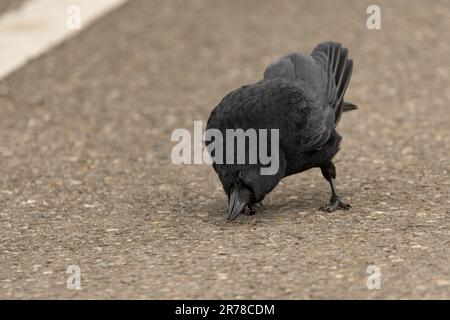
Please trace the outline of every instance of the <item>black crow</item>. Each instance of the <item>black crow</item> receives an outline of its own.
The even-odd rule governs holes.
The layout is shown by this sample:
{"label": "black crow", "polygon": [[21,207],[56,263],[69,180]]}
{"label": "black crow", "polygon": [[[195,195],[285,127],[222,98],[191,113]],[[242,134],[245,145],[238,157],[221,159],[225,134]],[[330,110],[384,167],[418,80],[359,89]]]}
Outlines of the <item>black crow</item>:
{"label": "black crow", "polygon": [[[245,163],[236,163],[236,148],[231,156],[235,162],[228,162],[224,159],[230,156],[225,149],[226,138],[222,139],[224,154],[221,159],[211,148],[213,138],[205,141],[213,161],[213,166],[229,199],[228,220],[232,221],[242,212],[255,213],[264,198],[279,182],[283,178],[316,167],[320,168],[325,179],[331,184],[331,199],[329,204],[321,209],[331,212],[339,208],[347,210],[352,207],[338,195],[335,184],[336,170],[332,160],[339,150],[341,137],[335,130],[343,111],[356,109],[355,105],[344,101],[344,95],[352,73],[353,61],[348,58],[348,50],[338,43],[326,42],[318,45],[310,55],[294,53],[285,56],[268,66],[264,73],[264,79],[252,85],[247,85],[233,91],[224,97],[212,112],[206,126],[207,132],[212,128],[226,136],[227,129],[257,130],[266,129],[278,129],[279,134],[277,155],[278,159],[278,170],[275,174],[263,175],[260,169],[265,166],[261,161],[249,163],[249,151],[245,156]],[[245,137],[245,147],[249,148],[250,138]],[[258,137],[258,143],[263,141]]]}

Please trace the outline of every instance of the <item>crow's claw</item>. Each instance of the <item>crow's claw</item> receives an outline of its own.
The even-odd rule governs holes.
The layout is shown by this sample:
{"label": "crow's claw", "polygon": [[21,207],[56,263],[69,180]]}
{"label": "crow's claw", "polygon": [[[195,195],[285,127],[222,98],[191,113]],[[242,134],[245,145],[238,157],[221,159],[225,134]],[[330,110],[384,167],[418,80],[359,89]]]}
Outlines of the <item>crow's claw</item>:
{"label": "crow's claw", "polygon": [[329,205],[328,205],[325,207],[321,207],[321,210],[324,211],[328,212],[332,212],[340,208],[340,209],[349,210],[351,207],[352,206],[348,203],[344,201],[338,196],[333,196],[330,201]]}
{"label": "crow's claw", "polygon": [[254,203],[245,207],[244,213],[247,215],[252,215],[256,214],[258,210],[259,210],[263,207],[262,202],[258,202],[260,203]]}

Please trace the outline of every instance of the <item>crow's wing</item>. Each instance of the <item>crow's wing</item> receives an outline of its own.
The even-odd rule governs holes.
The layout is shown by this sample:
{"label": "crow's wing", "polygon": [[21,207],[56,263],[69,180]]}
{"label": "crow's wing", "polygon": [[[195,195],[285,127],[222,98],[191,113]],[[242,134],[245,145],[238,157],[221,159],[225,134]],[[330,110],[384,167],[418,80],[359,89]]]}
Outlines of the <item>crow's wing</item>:
{"label": "crow's wing", "polygon": [[333,127],[334,114],[330,108],[325,108],[313,97],[296,83],[283,78],[265,79],[251,86],[245,86],[233,91],[224,98],[212,112],[207,124],[207,129],[219,129],[225,137],[226,129],[279,129],[280,139],[280,146],[285,153],[307,151],[317,148],[327,141]]}
{"label": "crow's wing", "polygon": [[315,99],[317,104],[328,104],[328,95],[334,91],[335,87],[329,87],[329,77],[328,70],[324,69],[321,61],[317,61],[313,56],[299,53],[292,53],[281,58],[277,61],[268,66],[264,73],[264,79],[268,80],[272,79],[281,78],[294,83],[308,96]]}
{"label": "crow's wing", "polygon": [[319,44],[311,55],[295,53],[283,57],[269,66],[265,71],[263,80],[255,84],[239,88],[226,96],[212,112],[207,125],[207,129],[212,128],[219,129],[225,135],[226,129],[280,129],[280,144],[287,156],[321,148],[327,142],[339,119],[342,109],[343,97],[351,72],[351,60],[347,60],[346,48],[343,52],[341,44],[329,43]]}
{"label": "crow's wing", "polygon": [[332,42],[326,42],[318,45],[313,51],[311,55],[307,55],[295,53],[285,56],[270,65],[266,70],[264,74],[264,79],[282,78],[296,82],[303,90],[316,99],[315,102],[327,108],[332,108],[334,114],[333,127],[337,126],[344,107],[344,95],[351,76],[353,65],[353,61],[347,58],[348,54],[348,50],[338,43]]}
{"label": "crow's wing", "polygon": [[[313,56],[297,53],[293,53],[288,55],[269,65],[264,74],[264,81],[273,81],[276,79],[282,79],[291,84],[293,88],[296,88],[297,93],[303,96],[303,99],[297,102],[296,106],[291,106],[285,120],[287,127],[291,129],[287,134],[285,145],[291,152],[296,154],[317,149],[327,142],[334,128],[335,118],[335,114],[333,106],[329,102],[329,97],[336,88],[329,85],[329,74]],[[285,92],[288,98],[293,92]],[[283,112],[279,107],[279,112]]]}

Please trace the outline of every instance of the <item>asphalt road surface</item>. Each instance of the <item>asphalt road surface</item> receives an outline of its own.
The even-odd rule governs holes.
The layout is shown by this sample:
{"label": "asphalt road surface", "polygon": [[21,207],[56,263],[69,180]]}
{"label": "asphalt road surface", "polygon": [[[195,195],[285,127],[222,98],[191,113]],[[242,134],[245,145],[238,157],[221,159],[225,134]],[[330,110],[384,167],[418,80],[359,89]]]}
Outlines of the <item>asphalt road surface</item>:
{"label": "asphalt road surface", "polygon": [[26,0],[1,0],[0,5],[0,14],[2,14],[9,11],[18,9],[25,1]]}
{"label": "asphalt road surface", "polygon": [[[0,298],[321,298],[450,298],[450,68],[450,41],[450,5],[448,1],[380,1],[382,30],[369,30],[366,25],[368,1],[155,1],[133,0],[68,41],[35,60],[0,82]],[[263,211],[253,216],[242,216],[233,223],[226,223],[226,198],[210,165],[172,165],[170,133],[177,128],[193,129],[193,120],[206,121],[212,108],[233,88],[259,80],[266,65],[283,54],[295,51],[310,52],[318,42],[335,39],[348,47],[356,64],[347,99],[360,105],[360,110],[343,115],[338,131],[344,136],[341,152],[337,155],[338,190],[354,207],[348,212],[323,213],[318,209],[329,200],[330,190],[318,169],[287,178],[266,199]],[[71,290],[67,284],[69,265],[80,266],[81,290]],[[380,289],[368,290],[368,270],[379,270]]]}

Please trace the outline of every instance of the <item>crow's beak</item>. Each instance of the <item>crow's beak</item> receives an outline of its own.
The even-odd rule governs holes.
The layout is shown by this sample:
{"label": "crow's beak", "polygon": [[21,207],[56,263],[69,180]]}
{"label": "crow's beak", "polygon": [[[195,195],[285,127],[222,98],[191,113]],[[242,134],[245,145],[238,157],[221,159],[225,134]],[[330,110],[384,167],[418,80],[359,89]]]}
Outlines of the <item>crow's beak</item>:
{"label": "crow's beak", "polygon": [[228,211],[228,222],[232,221],[238,217],[240,213],[248,203],[249,201],[248,193],[243,189],[239,188],[234,188],[234,189],[231,195],[230,195]]}

